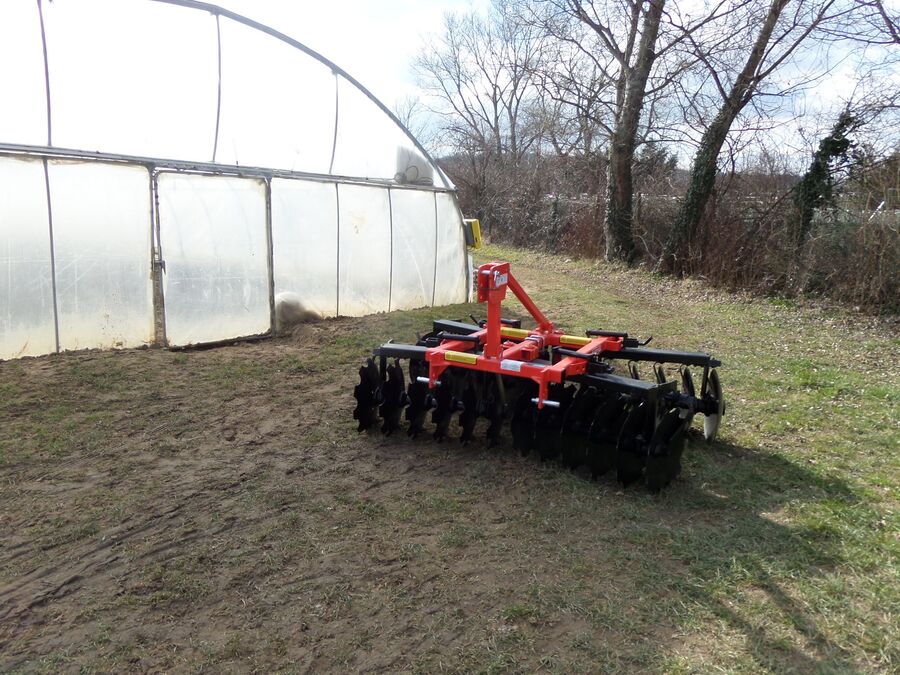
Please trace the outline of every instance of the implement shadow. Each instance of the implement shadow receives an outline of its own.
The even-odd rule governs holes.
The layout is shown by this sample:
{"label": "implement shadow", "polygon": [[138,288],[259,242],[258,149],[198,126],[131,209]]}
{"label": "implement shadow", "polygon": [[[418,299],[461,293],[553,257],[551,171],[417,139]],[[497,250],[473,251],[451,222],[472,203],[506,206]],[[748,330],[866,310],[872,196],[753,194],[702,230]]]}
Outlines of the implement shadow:
{"label": "implement shadow", "polygon": [[816,583],[823,575],[848,562],[836,524],[804,524],[795,512],[798,508],[808,513],[823,509],[839,514],[842,507],[864,508],[859,498],[844,480],[815,473],[779,455],[722,442],[709,446],[695,440],[689,459],[691,476],[680,479],[659,500],[667,505],[659,513],[670,533],[672,557],[684,564],[674,581],[679,592],[746,637],[748,650],[758,665],[767,669],[804,672],[851,671],[857,667],[848,651],[834,642],[804,603],[787,589],[787,582]]}
{"label": "implement shadow", "polygon": [[[451,437],[441,443],[399,435],[383,442],[380,451],[408,463],[424,490],[434,491],[462,489],[480,510],[472,522],[493,534],[484,538],[491,545],[514,548],[526,557],[509,565],[529,568],[534,581],[506,596],[508,603],[535,604],[556,622],[575,613],[594,627],[594,640],[604,650],[603,671],[627,672],[712,667],[789,672],[852,672],[860,669],[860,652],[872,648],[841,639],[814,589],[824,583],[828,574],[850,563],[841,518],[878,520],[845,480],[815,472],[776,454],[722,442],[708,445],[693,433],[683,475],[658,496],[648,495],[642,482],[623,490],[609,473],[594,483],[581,471],[574,473],[555,462],[541,462],[533,453],[524,459],[511,446],[507,431],[502,447],[489,449],[481,442],[460,446],[454,421]],[[483,513],[503,513],[496,530],[484,526]],[[852,599],[836,597],[835,601],[850,606]],[[557,590],[568,599],[550,598]],[[542,598],[528,590],[536,584]]]}

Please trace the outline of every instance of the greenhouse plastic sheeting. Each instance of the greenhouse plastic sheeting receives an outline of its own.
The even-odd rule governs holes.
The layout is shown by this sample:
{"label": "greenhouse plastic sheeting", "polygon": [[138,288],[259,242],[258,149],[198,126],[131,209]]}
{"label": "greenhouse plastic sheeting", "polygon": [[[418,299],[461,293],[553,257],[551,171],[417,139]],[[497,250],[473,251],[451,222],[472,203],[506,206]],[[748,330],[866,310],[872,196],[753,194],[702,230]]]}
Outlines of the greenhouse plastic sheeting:
{"label": "greenhouse plastic sheeting", "polygon": [[390,193],[393,225],[392,241],[391,292],[391,308],[414,308],[430,305],[433,297],[435,262],[436,225],[433,193],[393,188]]}
{"label": "greenhouse plastic sheeting", "polygon": [[279,179],[272,179],[272,227],[275,292],[294,292],[300,297],[306,308],[317,312],[323,316],[334,316],[337,312],[338,233],[337,208],[337,188],[336,184]]}
{"label": "greenhouse plastic sheeting", "polygon": [[49,353],[56,350],[52,288],[51,253],[43,163],[39,160],[23,160],[0,157],[0,267],[0,359]]}
{"label": "greenhouse plastic sheeting", "polygon": [[434,305],[442,305],[466,301],[466,273],[467,261],[461,215],[453,195],[445,193],[435,193],[437,218],[437,259],[436,264]]}
{"label": "greenhouse plastic sheeting", "polygon": [[[338,79],[338,119],[334,161],[332,173],[336,175],[386,179],[393,179],[397,170],[397,147],[412,148],[411,141],[397,125],[357,88],[345,80]],[[440,179],[435,175],[434,180],[439,183]]]}
{"label": "greenhouse plastic sheeting", "polygon": [[88,162],[50,161],[49,178],[53,221],[60,350],[92,348],[131,347],[149,344],[154,338],[153,321],[152,287],[149,258],[151,229],[149,172],[142,167]]}
{"label": "greenhouse plastic sheeting", "polygon": [[336,77],[323,65],[284,43],[244,26],[228,20],[221,20],[222,49],[222,91],[221,116],[216,157],[217,162],[328,174],[334,141]]}
{"label": "greenhouse plastic sheeting", "polygon": [[166,265],[164,280],[166,330],[169,345],[185,345],[264,333],[271,327],[267,255],[265,183],[257,179],[163,173],[159,176],[160,242]]}
{"label": "greenhouse plastic sheeting", "polygon": [[[114,0],[81,0],[77,2],[43,2],[49,64],[54,146],[175,159],[210,161],[215,135],[218,57],[215,19],[209,13],[191,12],[157,3]],[[37,81],[43,86],[43,67]]]}
{"label": "greenhouse plastic sheeting", "polygon": [[[16,65],[0,70],[0,88],[9,104],[0,107],[0,143],[56,147],[123,155],[268,168],[347,177],[392,180],[397,173],[398,147],[419,157],[415,141],[379,102],[326,60],[248,24],[247,19],[159,2],[124,2],[117,0],[42,1],[48,79],[46,83],[38,4],[30,0],[0,1],[0,62]],[[421,166],[434,173],[434,184],[452,189],[452,185],[431,160],[421,159]],[[45,87],[49,86],[52,110],[48,105]]]}
{"label": "greenhouse plastic sheeting", "polygon": [[362,315],[388,310],[390,302],[391,236],[389,192],[386,188],[382,188],[343,184],[338,186],[339,206],[339,313],[343,315]]}

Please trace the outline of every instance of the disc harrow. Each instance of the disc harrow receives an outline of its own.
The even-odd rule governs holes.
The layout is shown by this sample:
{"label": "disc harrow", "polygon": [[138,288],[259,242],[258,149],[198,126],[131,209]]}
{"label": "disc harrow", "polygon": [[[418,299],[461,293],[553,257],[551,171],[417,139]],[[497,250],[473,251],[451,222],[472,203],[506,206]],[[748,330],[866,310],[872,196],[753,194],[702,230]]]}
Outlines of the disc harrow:
{"label": "disc harrow", "polygon": [[[623,332],[589,329],[584,336],[564,334],[545,317],[512,275],[508,262],[491,262],[477,268],[478,301],[487,304],[487,320],[469,322],[434,320],[432,330],[412,344],[387,343],[380,346],[359,370],[360,382],[354,389],[356,404],[353,414],[361,431],[379,428],[387,435],[401,429],[401,416],[408,422],[407,434],[414,439],[424,432],[429,411],[434,439],[441,442],[454,435],[452,421],[457,416],[458,438],[464,444],[475,440],[479,419],[485,420],[485,436],[490,447],[502,444],[507,421],[512,446],[524,455],[535,451],[542,460],[557,459],[573,470],[585,465],[594,479],[615,469],[617,480],[626,486],[643,479],[650,492],[662,491],[681,471],[681,459],[694,416],[704,415],[703,436],[710,442],[716,437],[726,407],[717,368],[721,363],[708,354],[654,349]],[[503,318],[500,307],[509,289],[537,322],[534,329],[522,329],[520,321]],[[652,379],[641,379],[640,363],[652,364]],[[697,391],[691,367],[703,373]],[[678,366],[672,378],[663,365]],[[401,362],[407,361],[408,382]]]}

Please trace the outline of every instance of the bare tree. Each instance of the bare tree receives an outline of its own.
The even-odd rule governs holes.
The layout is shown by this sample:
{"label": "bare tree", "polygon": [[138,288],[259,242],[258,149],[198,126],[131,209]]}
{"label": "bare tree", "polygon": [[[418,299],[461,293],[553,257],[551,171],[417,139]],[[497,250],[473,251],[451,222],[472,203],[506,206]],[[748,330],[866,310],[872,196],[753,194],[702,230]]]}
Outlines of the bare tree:
{"label": "bare tree", "polygon": [[535,81],[540,93],[539,106],[545,140],[557,155],[564,157],[576,156],[589,157],[605,145],[610,131],[608,102],[613,84],[606,73],[568,44],[558,41],[548,41],[541,51],[542,55]]}
{"label": "bare tree", "polygon": [[[548,67],[544,64],[542,83],[553,100],[571,107],[580,119],[600,126],[607,137],[607,153],[606,204],[604,226],[607,259],[631,261],[635,254],[632,224],[633,196],[632,166],[648,82],[657,54],[656,49],[665,0],[612,0],[601,2],[574,0],[550,0],[542,4],[525,0],[518,3],[519,14],[557,44],[554,54],[565,55],[570,68]],[[578,76],[588,71],[593,76],[586,82]]]}
{"label": "bare tree", "polygon": [[753,34],[748,29],[755,25],[759,26],[740,68],[719,54],[715,43],[702,44],[692,38],[691,43],[694,52],[702,63],[720,101],[717,112],[703,133],[691,167],[689,184],[669,234],[663,254],[657,264],[657,270],[680,273],[687,272],[688,251],[697,238],[700,223],[715,184],[720,153],[735,120],[760,91],[761,84],[787,62],[805,44],[816,30],[846,15],[849,9],[833,0],[793,0],[793,11],[787,12],[792,0],[772,0],[763,16],[759,18],[751,5],[748,12],[733,16],[738,21],[721,41],[735,40],[734,35]]}
{"label": "bare tree", "polygon": [[868,43],[900,45],[900,8],[896,7],[890,9],[885,7],[883,0],[855,0],[859,10],[851,38],[859,39],[863,37]]}
{"label": "bare tree", "polygon": [[472,11],[463,14],[449,13],[445,16],[443,33],[419,55],[414,64],[422,88],[428,96],[431,111],[442,120],[443,135],[435,141],[454,168],[454,178],[469,197],[469,202],[487,222],[488,230],[520,184],[517,171],[524,157],[536,148],[542,133],[533,114],[535,94],[533,83],[534,64],[538,57],[539,42],[531,29],[523,29],[513,21],[505,0],[495,0],[487,17]]}
{"label": "bare tree", "polygon": [[[517,11],[528,22],[539,26],[542,33],[557,46],[544,61],[541,81],[545,94],[580,114],[590,109],[590,120],[605,134],[607,151],[606,202],[604,225],[607,259],[631,261],[636,254],[633,235],[634,181],[633,168],[636,151],[644,141],[664,138],[668,130],[663,120],[670,89],[697,58],[680,46],[695,34],[749,0],[719,1],[704,4],[702,13],[692,18],[681,13],[677,6],[669,7],[664,0],[518,0]],[[582,73],[591,73],[590,79],[582,78]]]}
{"label": "bare tree", "polygon": [[[583,215],[590,223],[588,231],[592,247],[604,240],[597,235],[603,228],[606,173],[611,122],[610,101],[614,84],[607,72],[570,42],[550,37],[544,40],[535,80],[539,95],[538,110],[546,154],[556,156],[552,168],[545,173],[552,193],[577,202]],[[527,24],[528,17],[522,17]]]}
{"label": "bare tree", "polygon": [[529,132],[527,117],[533,65],[537,55],[537,46],[533,36],[522,32],[511,22],[503,0],[496,0],[488,17],[483,17],[474,11],[464,14],[449,13],[445,16],[443,33],[436,44],[421,53],[414,63],[421,85],[437,104],[435,112],[445,117],[449,143],[469,148],[473,143],[484,152],[518,159],[532,147],[538,135]]}
{"label": "bare tree", "polygon": [[430,111],[427,110],[420,97],[416,96],[407,96],[396,101],[393,107],[393,112],[404,126],[422,143],[427,147],[433,145],[435,130]]}

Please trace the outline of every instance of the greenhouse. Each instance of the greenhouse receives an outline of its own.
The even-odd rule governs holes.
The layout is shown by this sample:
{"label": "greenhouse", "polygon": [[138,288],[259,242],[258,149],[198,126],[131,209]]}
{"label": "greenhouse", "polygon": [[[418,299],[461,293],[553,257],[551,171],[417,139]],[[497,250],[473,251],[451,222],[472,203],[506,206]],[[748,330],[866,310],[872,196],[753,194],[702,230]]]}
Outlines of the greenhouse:
{"label": "greenhouse", "polygon": [[212,5],[184,0],[71,0],[64,2],[9,1],[0,4],[0,60],[13,66],[0,69],[0,83],[6,103],[0,111],[0,360],[76,349],[201,344],[273,332],[277,295],[295,293],[306,309],[322,317],[349,316],[466,301],[468,268],[462,220],[453,185],[396,117],[355,79],[323,56],[271,28]]}

